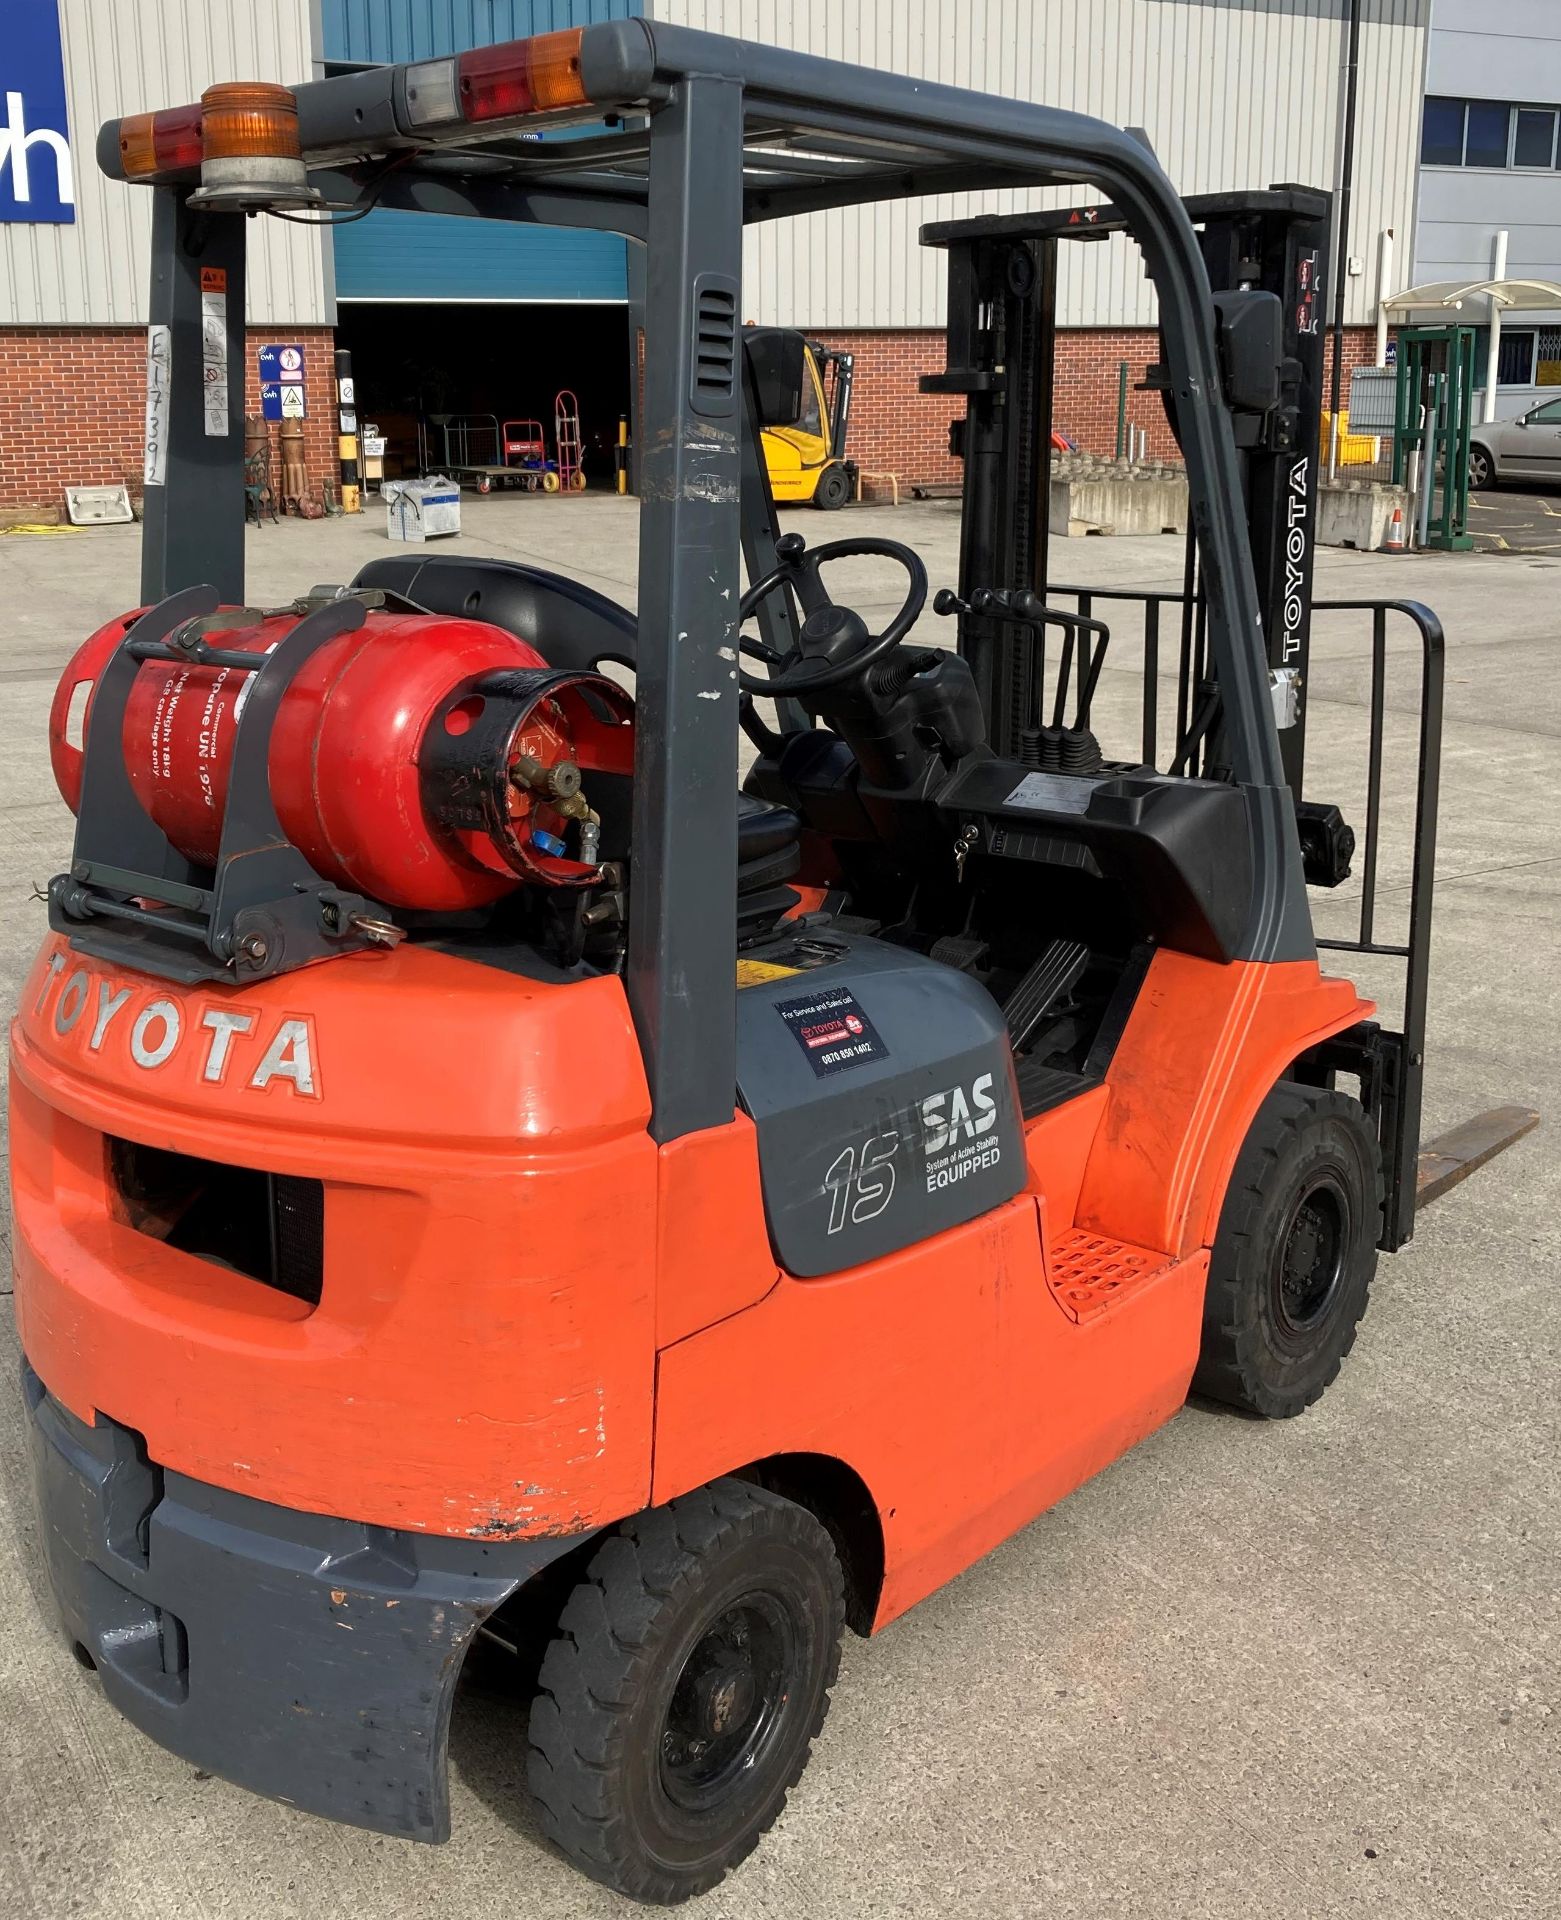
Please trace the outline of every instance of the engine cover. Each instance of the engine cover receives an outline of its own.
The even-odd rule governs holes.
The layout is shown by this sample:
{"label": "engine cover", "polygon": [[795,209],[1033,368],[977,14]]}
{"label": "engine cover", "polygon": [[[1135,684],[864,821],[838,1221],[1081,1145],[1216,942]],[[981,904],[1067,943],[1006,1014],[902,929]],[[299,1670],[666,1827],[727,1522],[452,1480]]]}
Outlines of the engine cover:
{"label": "engine cover", "polygon": [[[1007,1026],[994,1000],[975,980],[923,956],[872,938],[831,934],[802,945],[783,942],[739,963],[737,1042],[739,1095],[756,1124],[764,1201],[771,1240],[782,1266],[799,1277],[818,1277],[889,1254],[984,1213],[1017,1195],[1028,1177]],[[824,965],[794,965],[822,951],[834,954]]]}

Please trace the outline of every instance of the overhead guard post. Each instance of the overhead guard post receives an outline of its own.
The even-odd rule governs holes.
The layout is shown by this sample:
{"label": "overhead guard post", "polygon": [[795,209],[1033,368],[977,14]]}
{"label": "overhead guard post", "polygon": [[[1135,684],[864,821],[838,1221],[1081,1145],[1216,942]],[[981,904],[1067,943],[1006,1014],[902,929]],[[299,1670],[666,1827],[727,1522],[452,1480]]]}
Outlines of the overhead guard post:
{"label": "overhead guard post", "polygon": [[641,451],[637,770],[632,827],[636,881],[627,960],[627,990],[646,1064],[658,1141],[732,1121],[736,1068],[733,933],[736,884],[737,662],[741,392],[741,89],[730,81],[693,76],[677,83],[671,102],[652,119],[646,290],[646,419],[653,423]]}
{"label": "overhead guard post", "polygon": [[188,186],[154,186],[147,370],[148,383],[141,600],[149,605],[194,584],[212,583],[226,604],[244,603],[244,414],[246,221],[240,214],[193,214],[187,206]]}

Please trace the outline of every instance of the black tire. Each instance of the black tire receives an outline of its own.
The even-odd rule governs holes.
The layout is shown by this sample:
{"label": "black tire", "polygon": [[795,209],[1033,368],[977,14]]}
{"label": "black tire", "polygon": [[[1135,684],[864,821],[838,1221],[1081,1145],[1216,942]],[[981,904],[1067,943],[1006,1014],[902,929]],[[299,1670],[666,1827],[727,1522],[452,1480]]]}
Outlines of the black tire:
{"label": "black tire", "polygon": [[581,1870],[624,1895],[668,1905],[708,1890],[749,1853],[782,1810],[827,1712],[844,1622],[843,1578],[829,1533],[808,1510],[748,1483],[724,1479],[622,1524],[600,1544],[560,1615],[559,1633],[544,1653],[530,1719],[528,1782],[549,1837]]}
{"label": "black tire", "polygon": [[1382,1205],[1381,1153],[1374,1133],[1359,1103],[1335,1092],[1281,1081],[1261,1107],[1237,1160],[1220,1218],[1206,1290],[1201,1350],[1192,1390],[1264,1418],[1289,1418],[1314,1403],[1336,1376],[1355,1339],[1375,1270]]}
{"label": "black tire", "polygon": [[1494,463],[1489,451],[1477,443],[1470,446],[1468,466],[1468,483],[1471,490],[1479,491],[1494,488],[1496,481]]}
{"label": "black tire", "polygon": [[850,478],[844,467],[834,463],[823,470],[816,485],[812,503],[819,509],[829,511],[838,510],[848,502],[851,492]]}

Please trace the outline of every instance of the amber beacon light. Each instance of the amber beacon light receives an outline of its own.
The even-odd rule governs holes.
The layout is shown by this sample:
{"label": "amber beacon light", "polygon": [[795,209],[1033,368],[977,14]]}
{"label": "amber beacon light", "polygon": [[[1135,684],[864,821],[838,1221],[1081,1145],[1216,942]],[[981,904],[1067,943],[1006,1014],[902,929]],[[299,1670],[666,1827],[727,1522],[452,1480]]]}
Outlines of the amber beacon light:
{"label": "amber beacon light", "polygon": [[191,205],[219,211],[273,211],[319,204],[320,191],[310,186],[301,151],[296,98],[288,88],[270,83],[243,82],[214,85],[203,93],[201,102],[202,130],[201,188],[190,196]]}

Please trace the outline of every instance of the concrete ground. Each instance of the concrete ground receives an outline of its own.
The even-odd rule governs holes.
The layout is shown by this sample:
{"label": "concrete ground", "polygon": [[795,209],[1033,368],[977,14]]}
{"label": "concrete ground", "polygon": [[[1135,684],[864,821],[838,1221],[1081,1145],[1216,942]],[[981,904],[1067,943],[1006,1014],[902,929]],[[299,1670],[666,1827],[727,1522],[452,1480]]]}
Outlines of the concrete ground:
{"label": "concrete ground", "polygon": [[[753,1859],[697,1910],[726,1919],[955,1915],[1147,1920],[1554,1916],[1561,1911],[1561,1287],[1561,1181],[1552,1136],[1541,1131],[1427,1213],[1409,1250],[1384,1264],[1358,1346],[1326,1400],[1298,1421],[1262,1427],[1198,1405],[874,1641],[848,1643],[832,1716],[790,1809]],[[523,1920],[627,1911],[545,1850],[519,1800],[525,1725],[513,1702],[472,1693],[459,1706],[453,1736],[454,1842],[437,1851],[319,1823],[190,1770],[122,1722],[51,1632],[11,1360],[0,1375],[0,1591],[12,1629],[0,1652],[0,1889],[8,1914],[95,1919],[375,1914]],[[1415,595],[1443,613],[1450,649],[1426,1128],[1508,1101],[1561,1115],[1561,853],[1556,826],[1561,761],[1561,561],[1492,555],[1403,559],[1324,553],[1320,595]],[[138,596],[135,529],[0,541],[0,995],[9,1005],[44,923],[31,891],[66,862],[71,825],[49,779],[44,726],[55,677],[82,636]],[[633,503],[467,500],[465,549],[529,556],[633,596]],[[1357,615],[1321,618],[1311,686],[1314,796],[1345,799],[1357,820],[1364,680]],[[278,600],[386,550],[381,526],[365,519],[251,532],[250,600]],[[957,512],[936,504],[795,524],[812,539],[869,531],[915,542],[938,584],[954,580]],[[1053,578],[1144,585],[1175,580],[1177,541],[1059,542]],[[1121,634],[1101,702],[1108,745],[1126,749],[1135,700],[1131,641]],[[1408,741],[1415,655],[1407,627],[1391,643],[1390,748]],[[1384,912],[1405,903],[1407,819],[1399,808],[1385,826]],[[894,579],[854,562],[839,597],[882,606]],[[1349,896],[1320,899],[1319,922],[1338,932],[1351,913]]]}

